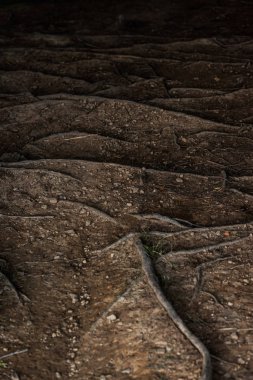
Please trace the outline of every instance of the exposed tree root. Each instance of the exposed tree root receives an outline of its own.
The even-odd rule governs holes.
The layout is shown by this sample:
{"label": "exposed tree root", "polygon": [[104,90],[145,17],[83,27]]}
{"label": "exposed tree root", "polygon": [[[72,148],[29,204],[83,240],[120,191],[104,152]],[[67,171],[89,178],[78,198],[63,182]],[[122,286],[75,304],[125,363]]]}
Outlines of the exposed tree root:
{"label": "exposed tree root", "polygon": [[148,280],[148,282],[159,302],[167,312],[169,316],[180,331],[191,343],[200,353],[203,359],[202,370],[200,380],[211,380],[212,376],[212,368],[210,355],[207,349],[204,345],[186,326],[182,320],[178,315],[171,304],[164,295],[159,285],[158,280],[153,268],[151,261],[142,244],[140,240],[137,241],[137,246],[142,262],[142,266]]}

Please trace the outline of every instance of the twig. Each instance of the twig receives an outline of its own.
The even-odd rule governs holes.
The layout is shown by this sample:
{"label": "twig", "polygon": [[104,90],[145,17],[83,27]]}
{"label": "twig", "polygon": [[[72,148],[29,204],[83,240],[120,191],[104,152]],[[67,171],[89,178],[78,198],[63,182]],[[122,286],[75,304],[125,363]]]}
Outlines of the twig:
{"label": "twig", "polygon": [[182,219],[178,218],[174,218],[174,220],[180,223],[185,227],[187,226],[187,227],[191,226],[189,227],[201,228],[202,226],[198,224],[195,224],[189,221]]}
{"label": "twig", "polygon": [[118,296],[116,298],[108,307],[97,319],[90,327],[88,332],[94,332],[99,324],[99,323],[114,307],[116,305],[123,300],[124,300],[124,297],[131,291],[133,287],[137,282],[138,281],[134,281],[132,284]]}
{"label": "twig", "polygon": [[224,360],[223,359],[211,354],[211,357],[216,360],[226,364],[233,365],[238,365],[236,363],[232,362],[231,362]]}
{"label": "twig", "polygon": [[0,357],[0,360],[2,360],[12,356],[27,352],[29,350],[27,349],[22,349],[24,350],[19,350],[12,353],[7,354]]}
{"label": "twig", "polygon": [[227,328],[221,328],[217,330],[222,331],[229,331],[233,330],[240,331],[252,331],[253,329],[253,328],[245,328],[239,329],[235,327],[229,327]]}

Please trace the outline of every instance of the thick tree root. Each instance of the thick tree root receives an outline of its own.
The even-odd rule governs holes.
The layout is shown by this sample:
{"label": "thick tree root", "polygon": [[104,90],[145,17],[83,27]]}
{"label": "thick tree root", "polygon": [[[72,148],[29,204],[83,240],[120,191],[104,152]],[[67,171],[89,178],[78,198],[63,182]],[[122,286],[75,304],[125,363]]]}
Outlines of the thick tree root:
{"label": "thick tree root", "polygon": [[182,320],[178,315],[171,304],[164,295],[161,289],[156,275],[153,268],[151,261],[142,244],[140,240],[137,241],[137,246],[142,262],[142,266],[145,273],[147,277],[148,282],[159,302],[167,312],[169,316],[180,331],[192,344],[199,352],[203,358],[203,362],[201,375],[200,380],[212,380],[212,368],[210,355],[207,349],[204,345],[186,326]]}

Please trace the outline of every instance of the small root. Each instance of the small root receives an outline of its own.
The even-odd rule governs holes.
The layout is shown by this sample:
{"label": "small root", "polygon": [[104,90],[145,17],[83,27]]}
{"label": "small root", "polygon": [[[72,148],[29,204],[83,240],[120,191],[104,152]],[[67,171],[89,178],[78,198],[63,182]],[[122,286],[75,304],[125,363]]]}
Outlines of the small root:
{"label": "small root", "polygon": [[215,303],[219,305],[223,308],[225,307],[222,305],[222,304],[214,294],[208,291],[204,291],[202,290],[201,292],[208,295],[213,299]]}
{"label": "small root", "polygon": [[203,263],[199,265],[195,268],[197,273],[196,274],[196,284],[194,289],[192,298],[190,304],[192,304],[195,300],[200,292],[203,292],[208,294],[214,299],[216,300],[214,301],[222,306],[223,306],[217,299],[214,295],[209,292],[204,291],[202,290],[204,281],[203,274],[204,269],[209,266],[211,266],[217,262],[223,261],[226,260],[233,258],[232,256],[227,256],[225,257],[219,258]]}

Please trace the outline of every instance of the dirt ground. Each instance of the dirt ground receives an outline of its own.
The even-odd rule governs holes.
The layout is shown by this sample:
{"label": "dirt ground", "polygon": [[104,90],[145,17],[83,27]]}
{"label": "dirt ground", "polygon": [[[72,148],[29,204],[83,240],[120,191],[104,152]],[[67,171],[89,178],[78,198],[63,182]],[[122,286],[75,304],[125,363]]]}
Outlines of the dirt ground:
{"label": "dirt ground", "polygon": [[[23,380],[131,380],[253,380],[253,258],[253,41],[252,37],[253,3],[246,0],[140,1],[102,2],[90,1],[2,1],[0,7],[0,269],[0,379]],[[208,350],[212,365],[212,377],[204,373],[205,358],[199,344]],[[169,309],[171,305],[187,330],[185,335]],[[192,333],[197,345],[189,339],[188,332]]]}

